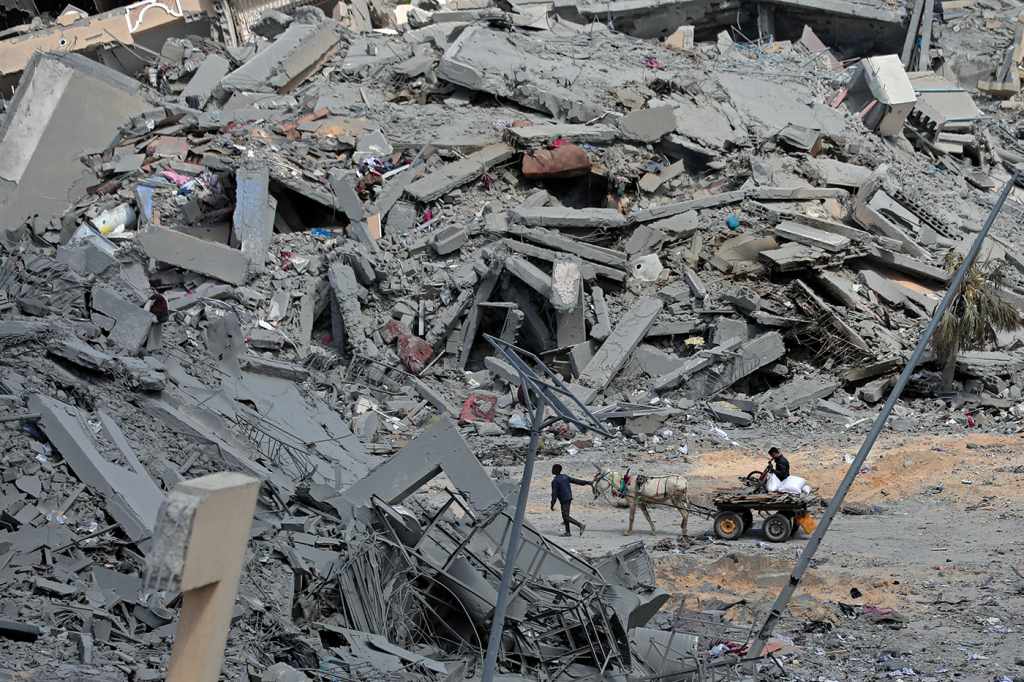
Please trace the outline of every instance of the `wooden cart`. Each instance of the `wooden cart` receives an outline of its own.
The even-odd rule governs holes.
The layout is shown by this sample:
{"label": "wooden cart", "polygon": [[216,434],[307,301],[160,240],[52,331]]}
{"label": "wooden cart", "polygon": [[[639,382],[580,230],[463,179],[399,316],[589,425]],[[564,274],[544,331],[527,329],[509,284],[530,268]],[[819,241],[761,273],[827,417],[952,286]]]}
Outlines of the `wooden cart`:
{"label": "wooden cart", "polygon": [[818,500],[814,496],[779,493],[719,491],[712,500],[716,511],[714,517],[714,533],[723,540],[736,540],[753,527],[755,512],[763,518],[762,528],[768,540],[775,542],[783,542],[802,528],[809,533],[813,531],[815,522],[808,509]]}

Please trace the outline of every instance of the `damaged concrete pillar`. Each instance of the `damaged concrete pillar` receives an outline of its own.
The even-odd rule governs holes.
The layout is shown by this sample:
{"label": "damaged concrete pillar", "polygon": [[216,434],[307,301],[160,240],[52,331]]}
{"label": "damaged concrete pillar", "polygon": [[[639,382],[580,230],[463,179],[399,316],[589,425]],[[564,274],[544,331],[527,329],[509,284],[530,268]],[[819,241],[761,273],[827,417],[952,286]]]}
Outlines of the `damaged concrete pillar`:
{"label": "damaged concrete pillar", "polygon": [[232,225],[232,241],[248,259],[250,273],[261,273],[265,271],[265,262],[268,250],[273,234],[277,204],[276,199],[269,194],[269,172],[265,169],[239,169],[236,173],[236,201]]}
{"label": "damaged concrete pillar", "polygon": [[583,280],[578,261],[560,260],[555,262],[552,269],[550,302],[556,311],[556,339],[558,347],[562,348],[579,344],[586,340],[585,313],[583,298]]}

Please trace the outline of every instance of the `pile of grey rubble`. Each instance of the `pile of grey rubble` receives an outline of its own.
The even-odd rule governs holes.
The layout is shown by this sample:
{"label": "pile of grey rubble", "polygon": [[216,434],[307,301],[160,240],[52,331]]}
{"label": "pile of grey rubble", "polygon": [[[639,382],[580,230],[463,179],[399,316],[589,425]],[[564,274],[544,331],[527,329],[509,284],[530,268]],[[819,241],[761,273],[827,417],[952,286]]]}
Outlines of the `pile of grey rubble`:
{"label": "pile of grey rubble", "polygon": [[[514,463],[525,450],[526,416],[516,402],[517,375],[483,336],[499,337],[539,355],[619,435],[612,443],[562,428],[545,436],[553,452],[597,449],[615,458],[643,446],[677,458],[685,447],[864,425],[884,397],[948,282],[945,254],[966,250],[1002,183],[1024,155],[1011,106],[972,96],[939,73],[905,72],[897,56],[876,56],[845,68],[808,28],[800,41],[661,43],[615,32],[602,23],[491,6],[433,12],[414,7],[404,32],[352,30],[312,8],[267,13],[248,48],[229,48],[202,37],[169,39],[142,82],[78,54],[37,54],[23,75],[0,128],[0,423],[4,461],[0,495],[0,679],[160,680],[179,595],[143,592],[140,573],[163,492],[184,478],[224,469],[246,471],[265,482],[226,662],[227,679],[353,679],[458,679],[475,674],[502,561],[499,540],[511,513],[507,493],[478,462]],[[606,669],[646,676],[677,672],[717,643],[677,636],[671,660],[647,655],[668,632],[646,627],[664,601],[645,551],[634,546],[611,558],[583,559],[531,532],[501,664],[526,676]],[[957,359],[957,382],[944,390],[936,366],[923,366],[897,413],[896,428],[1017,430],[1024,413],[1024,335],[1007,333]],[[985,256],[1006,262],[1006,299],[1024,309],[1024,259],[1016,252],[1022,208],[1015,191]],[[413,494],[442,472],[456,491],[442,508],[433,508]]]}

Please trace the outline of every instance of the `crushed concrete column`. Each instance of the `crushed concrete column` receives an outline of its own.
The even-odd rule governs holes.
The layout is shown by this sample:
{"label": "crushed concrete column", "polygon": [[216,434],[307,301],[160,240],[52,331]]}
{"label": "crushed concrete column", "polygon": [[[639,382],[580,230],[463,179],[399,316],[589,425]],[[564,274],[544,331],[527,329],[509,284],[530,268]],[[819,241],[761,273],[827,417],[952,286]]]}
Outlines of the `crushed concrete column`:
{"label": "crushed concrete column", "polygon": [[609,308],[602,288],[595,286],[591,288],[591,296],[593,301],[597,322],[591,330],[591,338],[598,341],[602,341],[606,339],[611,331],[611,324]]}
{"label": "crushed concrete column", "polygon": [[362,314],[359,298],[361,290],[354,271],[349,265],[338,262],[331,266],[328,275],[333,300],[331,305],[332,325],[332,333],[336,347],[343,352],[346,348],[365,356],[374,357],[378,354],[376,348],[365,335],[365,321]]}
{"label": "crushed concrete column", "polygon": [[579,344],[586,340],[585,313],[583,298],[583,279],[578,263],[571,260],[560,260],[555,262],[552,269],[550,302],[556,311],[556,338],[558,347],[562,348]]}

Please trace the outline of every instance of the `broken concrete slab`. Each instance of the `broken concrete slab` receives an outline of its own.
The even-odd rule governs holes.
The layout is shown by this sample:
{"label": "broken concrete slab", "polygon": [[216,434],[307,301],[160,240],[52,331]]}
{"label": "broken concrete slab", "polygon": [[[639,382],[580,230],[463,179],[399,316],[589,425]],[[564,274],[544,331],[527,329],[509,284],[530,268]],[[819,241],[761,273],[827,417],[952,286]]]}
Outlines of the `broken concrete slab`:
{"label": "broken concrete slab", "polygon": [[219,55],[209,53],[203,61],[179,96],[179,101],[191,108],[201,110],[205,108],[218,84],[230,72],[230,63]]}
{"label": "broken concrete slab", "polygon": [[735,337],[726,340],[712,349],[702,350],[687,358],[684,364],[672,371],[656,378],[652,385],[652,391],[661,393],[675,388],[687,380],[693,375],[711,366],[717,362],[721,362],[723,358],[731,359],[741,343],[741,339]]}
{"label": "broken concrete slab", "polygon": [[686,165],[684,159],[680,160],[666,166],[656,173],[646,173],[641,179],[638,184],[641,190],[648,193],[654,193],[665,183],[670,181],[686,172]]}
{"label": "broken concrete slab", "polygon": [[153,227],[136,233],[136,241],[148,256],[158,261],[215,278],[236,285],[243,285],[248,277],[249,260],[240,250],[194,237],[178,231],[157,227]]}
{"label": "broken concrete slab", "polygon": [[[625,280],[626,253],[588,243],[568,237],[547,229],[522,227],[510,225],[507,230],[510,235],[517,236],[537,244],[578,256],[588,261],[603,264],[622,271],[621,281]],[[604,271],[597,274],[604,275]]]}
{"label": "broken concrete slab", "polygon": [[[47,346],[47,350],[50,354],[61,358],[86,369],[99,372],[110,372],[114,365],[114,360],[113,356],[95,349],[79,339],[62,339],[58,338],[50,342]],[[4,325],[9,327],[11,323]]]}
{"label": "broken concrete slab", "polygon": [[870,262],[922,279],[933,281],[944,285],[947,284],[952,275],[947,271],[902,254],[896,253],[874,246],[867,246],[865,250],[866,259]]}
{"label": "broken concrete slab", "polygon": [[551,296],[551,277],[524,258],[512,255],[505,260],[505,269],[546,299]]}
{"label": "broken concrete slab", "polygon": [[[543,248],[528,243],[507,239],[500,243],[511,252],[518,253],[536,259],[553,263],[565,257],[565,253]],[[592,282],[599,276],[616,281],[624,281],[626,277],[624,271],[581,259],[579,265],[585,281]]]}
{"label": "broken concrete slab", "polygon": [[838,389],[839,385],[833,382],[814,379],[796,379],[769,391],[757,397],[758,407],[777,416],[783,416],[789,411],[810,404],[816,404],[819,399],[828,398]]}
{"label": "broken concrete slab", "polygon": [[[155,528],[157,513],[164,496],[158,485],[154,482],[133,452],[120,449],[121,457],[130,464],[131,469],[115,464],[104,457],[103,450],[87,425],[87,417],[74,407],[40,394],[33,394],[29,399],[29,409],[40,414],[39,426],[82,482],[92,487],[106,499],[108,512],[132,540],[138,543],[144,551]],[[126,444],[127,440],[112,419],[100,419],[113,442]]]}
{"label": "broken concrete slab", "polygon": [[707,405],[708,410],[716,421],[743,427],[750,426],[753,421],[753,415],[737,408],[733,405],[724,401],[715,401]]}
{"label": "broken concrete slab", "polygon": [[220,82],[220,87],[228,92],[265,92],[288,93],[309,76],[318,64],[334,52],[339,44],[342,30],[339,24],[331,20],[325,20],[317,23],[294,22],[268,46],[238,68],[227,75]]}
{"label": "broken concrete slab", "polygon": [[362,201],[355,190],[359,179],[356,172],[346,172],[337,168],[331,170],[329,177],[334,196],[334,206],[347,216],[350,222],[359,222],[366,219],[366,211]]}
{"label": "broken concrete slab", "polygon": [[579,144],[608,144],[619,138],[620,134],[618,128],[613,126],[600,124],[589,125],[575,124],[556,124],[552,125],[534,125],[508,128],[507,139],[512,143],[522,147],[531,147],[546,146],[554,140],[560,139]]}
{"label": "broken concrete slab", "polygon": [[447,193],[479,177],[492,167],[511,158],[516,151],[506,144],[493,144],[463,159],[448,164],[411,183],[404,191],[416,201],[426,203],[433,201]]}
{"label": "broken concrete slab", "polygon": [[618,120],[619,129],[625,138],[642,142],[655,142],[676,129],[676,120],[674,108],[670,106],[662,106],[631,112]]}
{"label": "broken concrete slab", "polygon": [[825,270],[817,272],[815,276],[818,282],[831,297],[838,300],[847,307],[852,308],[856,308],[860,306],[862,301],[855,287],[855,283],[838,272]]}
{"label": "broken concrete slab", "polygon": [[510,211],[510,216],[513,221],[528,227],[596,229],[616,229],[625,226],[627,222],[626,217],[614,209],[589,208],[581,209],[575,209],[556,206],[552,207],[515,208]]}
{"label": "broken concrete slab", "polygon": [[468,26],[446,50],[439,63],[438,77],[466,88],[510,99],[527,108],[546,113],[557,119],[574,123],[590,121],[602,115],[605,109],[603,103],[592,98],[597,89],[630,82],[643,82],[644,69],[624,63],[613,73],[608,73],[597,65],[572,63],[546,49],[544,41],[526,34],[508,33],[481,26]]}
{"label": "broken concrete slab", "polygon": [[858,272],[858,280],[876,294],[882,301],[891,306],[901,306],[906,299],[906,295],[900,286],[874,270],[865,269]]}
{"label": "broken concrete slab", "polygon": [[731,386],[752,373],[784,356],[786,351],[782,336],[777,332],[772,331],[761,335],[739,345],[735,351],[720,358],[720,364],[712,365],[695,373],[682,389],[684,396],[694,400],[713,396],[722,390]]}
{"label": "broken concrete slab", "polygon": [[643,297],[625,312],[578,379],[580,384],[598,390],[604,390],[625,364],[636,347],[643,339],[664,305],[660,298],[654,297]]}
{"label": "broken concrete slab", "polygon": [[850,239],[791,221],[785,221],[775,227],[774,234],[779,238],[832,252],[838,252],[848,249],[851,243]]}
{"label": "broken concrete slab", "polygon": [[16,228],[25,221],[39,220],[44,225],[67,210],[69,193],[73,186],[84,187],[98,183],[97,175],[79,160],[86,154],[102,150],[116,137],[119,126],[127,123],[130,117],[148,108],[143,89],[138,82],[87,57],[75,54],[37,54],[31,59],[7,108],[7,113],[0,128],[0,207],[0,231]]}
{"label": "broken concrete slab", "polygon": [[265,271],[265,261],[273,233],[277,206],[277,201],[269,192],[269,173],[265,168],[257,169],[246,168],[236,171],[236,200],[232,223],[233,245],[237,245],[242,253],[248,260],[251,272],[259,274]]}
{"label": "broken concrete slab", "polygon": [[397,504],[438,475],[444,473],[456,490],[463,494],[472,508],[481,511],[502,499],[502,494],[487,474],[460,434],[456,424],[450,419],[442,417],[437,423],[388,460],[375,468],[356,485],[346,491],[341,499],[353,506],[368,505],[373,497],[377,497],[389,504]]}
{"label": "broken concrete slab", "polygon": [[[97,285],[92,288],[91,299],[93,311],[105,317],[111,326],[107,330],[109,340],[118,348],[132,355],[138,354],[145,345],[152,325],[157,321],[155,316],[141,307],[126,300],[109,288]],[[98,326],[105,327],[102,323],[94,319]]]}
{"label": "broken concrete slab", "polygon": [[466,244],[469,238],[468,232],[465,227],[455,226],[449,226],[438,231],[433,234],[431,240],[431,245],[435,252],[440,256],[445,256],[459,250],[462,246]]}
{"label": "broken concrete slab", "polygon": [[679,238],[686,238],[691,236],[697,232],[699,228],[699,218],[696,211],[687,211],[660,220],[656,220],[647,224],[648,227],[662,232],[671,234]]}

